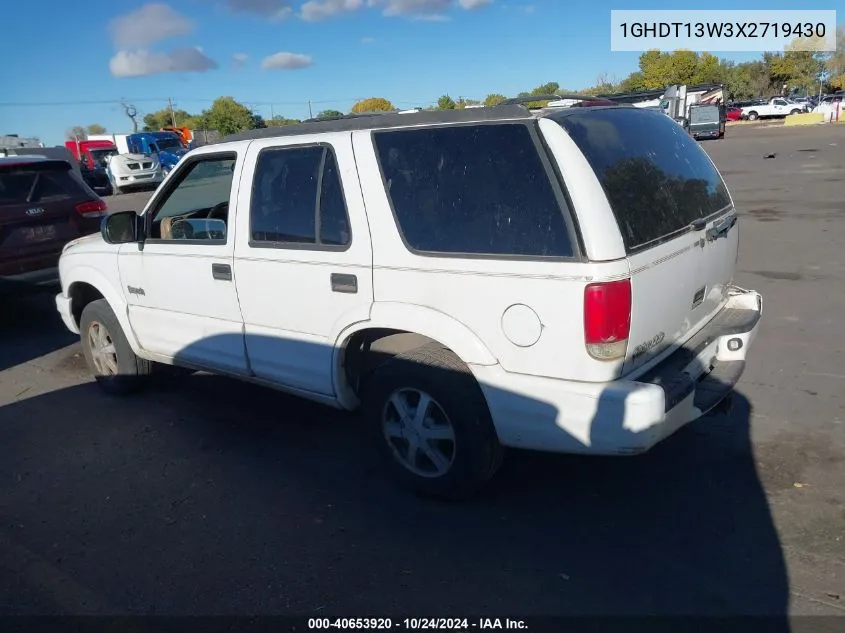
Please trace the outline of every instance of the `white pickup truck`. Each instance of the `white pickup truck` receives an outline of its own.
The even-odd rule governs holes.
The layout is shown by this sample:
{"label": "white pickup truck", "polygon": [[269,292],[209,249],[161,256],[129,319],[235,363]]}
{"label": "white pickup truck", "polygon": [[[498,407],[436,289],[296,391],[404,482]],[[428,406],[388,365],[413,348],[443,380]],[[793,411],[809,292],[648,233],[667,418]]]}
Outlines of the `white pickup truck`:
{"label": "white pickup truck", "polygon": [[783,98],[777,97],[769,100],[769,102],[764,104],[747,106],[742,108],[742,117],[752,121],[762,118],[784,117],[791,115],[803,113],[807,110],[804,105]]}
{"label": "white pickup truck", "polygon": [[337,408],[362,411],[367,430],[395,479],[416,492],[452,499],[480,488],[497,471],[504,446],[564,453],[639,454],[726,401],[742,373],[763,310],[760,294],[731,284],[738,250],[737,210],[723,180],[707,154],[664,113],[622,106],[568,108],[535,114],[516,104],[488,108],[362,116],[240,133],[188,153],[140,212],[116,212],[104,220],[101,233],[68,244],[59,262],[62,289],[55,302],[66,326],[80,336],[87,365],[105,391],[122,394],[140,386],[158,363],[214,372],[272,387]]}

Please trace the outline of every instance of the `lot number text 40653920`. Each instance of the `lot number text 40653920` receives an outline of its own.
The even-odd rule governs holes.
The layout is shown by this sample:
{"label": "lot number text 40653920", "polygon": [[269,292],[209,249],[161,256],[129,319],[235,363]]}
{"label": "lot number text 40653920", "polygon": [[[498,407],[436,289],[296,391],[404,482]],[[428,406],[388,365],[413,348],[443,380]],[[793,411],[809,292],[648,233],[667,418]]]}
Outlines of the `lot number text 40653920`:
{"label": "lot number text 40653920", "polygon": [[412,631],[421,630],[440,630],[464,633],[472,631],[495,630],[528,630],[527,625],[524,620],[507,618],[479,618],[475,619],[461,618],[404,618],[397,620],[389,618],[308,618],[308,630],[330,630],[334,629],[357,630],[391,630],[395,629]]}

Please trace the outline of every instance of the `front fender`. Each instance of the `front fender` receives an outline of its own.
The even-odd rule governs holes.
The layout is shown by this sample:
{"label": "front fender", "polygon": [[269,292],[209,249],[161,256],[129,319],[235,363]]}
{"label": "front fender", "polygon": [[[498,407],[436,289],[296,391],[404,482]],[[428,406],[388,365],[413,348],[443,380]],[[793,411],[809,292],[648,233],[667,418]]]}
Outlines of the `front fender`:
{"label": "front fender", "polygon": [[127,304],[123,294],[108,277],[99,270],[89,265],[70,265],[66,270],[62,270],[62,285],[68,297],[72,297],[74,284],[84,283],[94,287],[103,297],[112,309],[131,347],[136,354],[140,354],[141,351],[129,321]]}

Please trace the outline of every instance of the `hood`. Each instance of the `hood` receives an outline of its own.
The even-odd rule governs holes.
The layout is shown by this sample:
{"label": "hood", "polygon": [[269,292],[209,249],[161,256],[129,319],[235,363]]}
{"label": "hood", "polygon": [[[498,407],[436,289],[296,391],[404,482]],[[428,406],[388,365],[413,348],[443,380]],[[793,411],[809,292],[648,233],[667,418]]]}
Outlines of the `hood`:
{"label": "hood", "polygon": [[65,253],[71,250],[80,250],[93,247],[95,249],[107,245],[99,232],[78,238],[67,243],[63,248],[62,253]]}

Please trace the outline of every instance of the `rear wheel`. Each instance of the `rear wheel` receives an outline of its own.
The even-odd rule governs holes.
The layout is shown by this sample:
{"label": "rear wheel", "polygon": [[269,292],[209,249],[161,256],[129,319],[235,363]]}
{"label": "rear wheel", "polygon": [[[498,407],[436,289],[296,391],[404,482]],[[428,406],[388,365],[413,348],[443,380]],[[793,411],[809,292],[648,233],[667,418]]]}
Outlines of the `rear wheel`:
{"label": "rear wheel", "polygon": [[106,300],[100,299],[90,303],[84,308],[80,320],[80,333],[83,352],[87,365],[102,389],[108,393],[120,395],[130,393],[144,385],[152,367],[152,363],[135,355],[114,313]]}
{"label": "rear wheel", "polygon": [[802,111],[798,109],[793,109],[790,113],[790,115],[793,115],[800,114]]}
{"label": "rear wheel", "polygon": [[453,500],[464,498],[479,490],[495,473],[501,463],[502,453],[483,394],[473,376],[456,355],[438,344],[428,344],[387,361],[377,368],[368,381],[364,397],[364,411],[369,432],[387,468],[400,485],[419,494]]}

